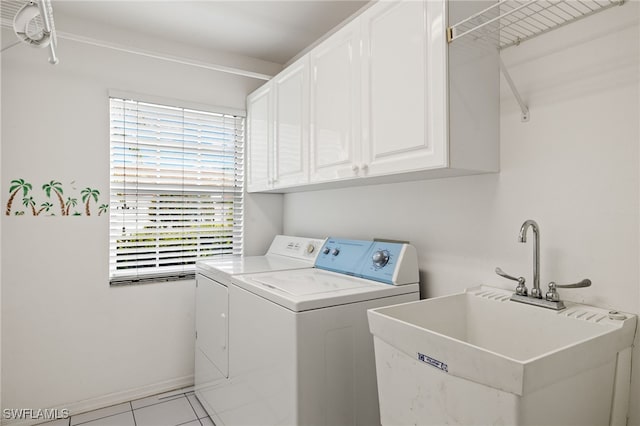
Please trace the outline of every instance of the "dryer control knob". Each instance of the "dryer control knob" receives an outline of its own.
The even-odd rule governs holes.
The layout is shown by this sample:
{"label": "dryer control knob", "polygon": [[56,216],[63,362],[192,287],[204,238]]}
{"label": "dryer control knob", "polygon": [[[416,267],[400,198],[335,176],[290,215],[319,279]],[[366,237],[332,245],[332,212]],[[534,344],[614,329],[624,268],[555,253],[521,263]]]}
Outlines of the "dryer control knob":
{"label": "dryer control knob", "polygon": [[334,248],[331,253],[332,253],[333,256],[337,256],[340,252],[341,251],[337,248]]}
{"label": "dryer control knob", "polygon": [[385,266],[388,263],[389,259],[389,252],[385,250],[379,250],[374,253],[372,257],[372,261],[375,266],[380,268]]}
{"label": "dryer control knob", "polygon": [[307,253],[311,254],[312,253],[315,251],[315,246],[312,244],[308,244],[308,245],[306,249]]}
{"label": "dryer control knob", "polygon": [[325,254],[325,255],[330,253],[330,249],[329,247],[325,247],[323,250],[323,254]]}

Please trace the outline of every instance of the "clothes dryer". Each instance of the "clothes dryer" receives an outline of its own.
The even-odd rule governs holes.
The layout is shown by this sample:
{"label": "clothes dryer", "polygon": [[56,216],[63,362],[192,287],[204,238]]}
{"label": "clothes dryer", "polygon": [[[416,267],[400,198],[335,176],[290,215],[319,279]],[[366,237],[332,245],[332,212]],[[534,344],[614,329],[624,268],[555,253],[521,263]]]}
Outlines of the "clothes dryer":
{"label": "clothes dryer", "polygon": [[307,268],[313,267],[316,259],[326,239],[318,239],[292,236],[276,235],[265,255],[259,256],[229,256],[200,261],[196,262],[197,273],[212,279],[227,282],[232,275],[236,275],[283,270]]}
{"label": "clothes dryer", "polygon": [[407,244],[328,238],[316,261],[315,268],[250,274],[232,277],[228,290],[229,310],[233,315],[228,324],[228,335],[224,340],[228,350],[225,379],[197,391],[198,396],[216,425],[379,425],[379,418],[373,340],[368,328],[366,309],[419,300],[417,256],[414,248]]}
{"label": "clothes dryer", "polygon": [[312,268],[325,240],[290,236],[277,235],[264,256],[233,256],[196,262],[196,304],[195,384],[196,394],[203,401],[202,389],[212,386],[228,377],[228,327],[230,322],[229,301],[228,289],[231,277],[251,273]]}

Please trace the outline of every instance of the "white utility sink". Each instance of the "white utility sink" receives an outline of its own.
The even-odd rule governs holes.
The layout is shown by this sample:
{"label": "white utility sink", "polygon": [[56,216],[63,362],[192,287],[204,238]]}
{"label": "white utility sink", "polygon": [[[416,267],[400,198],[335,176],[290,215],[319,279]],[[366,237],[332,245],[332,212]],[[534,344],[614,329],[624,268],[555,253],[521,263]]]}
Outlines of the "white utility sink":
{"label": "white utility sink", "polygon": [[531,424],[586,425],[625,424],[628,406],[631,348],[636,327],[636,316],[631,314],[610,314],[609,310],[567,302],[567,309],[560,312],[510,301],[511,291],[482,286],[458,294],[372,310],[368,312],[370,329],[374,337],[382,424],[466,424]]}

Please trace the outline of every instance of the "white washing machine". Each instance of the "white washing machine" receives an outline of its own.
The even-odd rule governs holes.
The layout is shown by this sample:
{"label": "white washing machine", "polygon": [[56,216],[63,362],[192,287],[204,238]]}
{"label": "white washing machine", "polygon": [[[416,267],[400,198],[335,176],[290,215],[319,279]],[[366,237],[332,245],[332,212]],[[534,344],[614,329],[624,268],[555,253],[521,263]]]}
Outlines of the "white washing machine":
{"label": "white washing machine", "polygon": [[230,318],[228,289],[232,276],[260,272],[312,268],[325,240],[279,235],[274,238],[265,256],[235,256],[196,262],[196,334],[195,357],[195,382],[196,394],[206,407],[207,401],[202,390],[228,378],[228,330]]}
{"label": "white washing machine", "polygon": [[224,375],[224,379],[198,386],[197,395],[217,426],[252,425],[380,425],[377,392],[373,340],[368,328],[366,309],[419,300],[417,256],[415,249],[408,244],[347,240],[328,238],[316,261],[315,268],[250,274],[232,277],[228,290],[228,311],[232,315],[228,323],[228,334],[217,333],[220,344],[225,346],[229,358],[219,357],[211,360]]}

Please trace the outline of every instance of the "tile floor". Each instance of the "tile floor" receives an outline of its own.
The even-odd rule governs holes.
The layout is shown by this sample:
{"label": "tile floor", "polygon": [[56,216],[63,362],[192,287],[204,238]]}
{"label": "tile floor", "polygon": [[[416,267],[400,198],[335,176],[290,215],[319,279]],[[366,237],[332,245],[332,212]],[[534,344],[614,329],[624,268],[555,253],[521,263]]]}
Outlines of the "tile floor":
{"label": "tile floor", "polygon": [[72,416],[68,418],[40,424],[42,426],[171,426],[215,426],[191,390],[181,393],[177,392],[166,393],[132,401]]}

